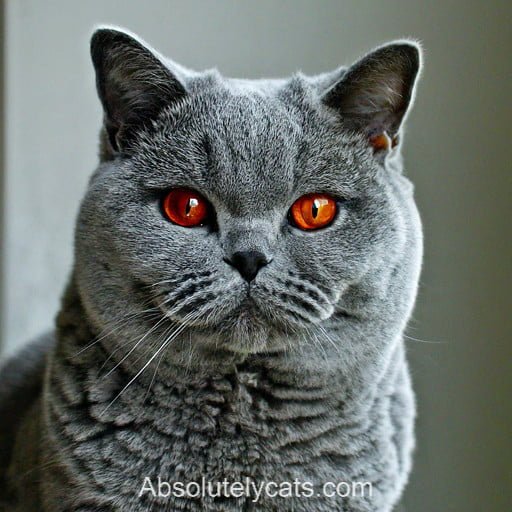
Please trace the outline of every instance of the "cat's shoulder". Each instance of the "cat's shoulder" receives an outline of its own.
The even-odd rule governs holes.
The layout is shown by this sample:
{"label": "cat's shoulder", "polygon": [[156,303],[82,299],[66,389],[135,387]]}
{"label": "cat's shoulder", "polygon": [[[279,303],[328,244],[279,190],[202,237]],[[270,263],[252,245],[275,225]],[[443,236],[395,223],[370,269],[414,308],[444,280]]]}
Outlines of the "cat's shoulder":
{"label": "cat's shoulder", "polygon": [[[45,333],[26,345],[16,353],[5,360],[0,366],[0,417],[9,419],[0,423],[0,510],[10,502],[7,481],[8,470],[13,460],[17,436],[30,411],[34,409],[41,394],[47,357],[55,342],[55,335],[53,331]],[[23,439],[24,445],[31,445],[30,439]],[[15,510],[11,505],[6,510]]]}
{"label": "cat's shoulder", "polygon": [[24,415],[41,393],[47,356],[55,342],[55,334],[52,330],[39,336],[16,353],[5,360],[0,366],[0,417],[9,419],[9,421],[2,421],[0,428],[0,438],[2,442],[0,448],[0,462],[5,462],[1,460],[6,456],[5,440],[10,445],[9,441],[15,433],[18,424],[22,419]]}
{"label": "cat's shoulder", "polygon": [[2,404],[9,394],[9,389],[21,389],[34,386],[42,375],[45,365],[46,356],[54,345],[55,341],[55,335],[54,331],[48,331],[28,343],[21,349],[5,360],[0,366],[0,404]]}

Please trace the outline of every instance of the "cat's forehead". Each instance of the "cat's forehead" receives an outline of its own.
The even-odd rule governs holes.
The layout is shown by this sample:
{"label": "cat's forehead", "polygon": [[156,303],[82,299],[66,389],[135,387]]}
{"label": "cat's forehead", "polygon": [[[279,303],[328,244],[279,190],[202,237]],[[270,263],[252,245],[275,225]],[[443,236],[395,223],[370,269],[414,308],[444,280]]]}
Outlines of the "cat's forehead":
{"label": "cat's forehead", "polygon": [[232,209],[259,208],[268,208],[270,197],[277,201],[286,199],[294,182],[294,175],[297,171],[302,137],[302,127],[295,115],[276,97],[252,90],[241,93],[234,93],[216,98],[217,102],[212,112],[208,113],[203,120],[203,124],[208,163],[208,167],[205,178],[212,192],[220,196],[231,205]]}
{"label": "cat's forehead", "polygon": [[303,193],[321,190],[336,192],[336,185],[357,176],[352,140],[348,142],[326,124],[311,98],[311,88],[302,79],[286,81],[227,81],[210,80],[193,88],[198,91],[179,111],[164,119],[160,136],[150,141],[151,151],[143,151],[142,155],[149,155],[148,159],[159,163],[156,173],[153,165],[149,180],[154,180],[157,174],[160,182],[178,177],[181,182],[217,198],[232,210],[254,212],[269,209],[269,200],[274,204],[287,204],[299,184],[303,186]]}

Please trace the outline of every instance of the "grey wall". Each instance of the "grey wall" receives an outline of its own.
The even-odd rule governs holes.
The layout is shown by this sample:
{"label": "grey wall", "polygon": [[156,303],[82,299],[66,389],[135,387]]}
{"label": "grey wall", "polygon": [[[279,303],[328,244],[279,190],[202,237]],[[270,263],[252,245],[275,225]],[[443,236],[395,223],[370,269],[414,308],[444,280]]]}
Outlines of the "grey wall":
{"label": "grey wall", "polygon": [[418,512],[445,511],[511,511],[510,431],[511,279],[510,201],[512,184],[510,159],[511,17],[509,2],[444,1],[418,2],[404,1],[202,1],[61,1],[13,0],[6,3],[6,144],[7,152],[4,201],[3,340],[8,351],[51,324],[71,261],[72,226],[78,203],[96,159],[96,135],[100,121],[100,110],[94,94],[92,70],[88,58],[88,36],[94,23],[106,22],[127,26],[174,59],[195,68],[218,66],[223,73],[250,77],[286,74],[298,69],[313,73],[345,64],[385,40],[408,35],[421,39],[426,49],[426,66],[415,111],[410,119],[405,152],[408,173],[416,183],[418,202],[425,222],[426,252],[419,302],[409,331],[408,345],[419,406],[417,463],[404,502],[408,510]]}

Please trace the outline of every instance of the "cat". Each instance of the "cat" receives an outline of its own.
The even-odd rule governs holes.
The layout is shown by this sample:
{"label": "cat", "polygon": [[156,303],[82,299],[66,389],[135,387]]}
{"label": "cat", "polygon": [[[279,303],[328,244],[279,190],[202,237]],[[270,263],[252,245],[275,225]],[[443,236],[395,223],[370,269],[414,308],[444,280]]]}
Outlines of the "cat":
{"label": "cat", "polygon": [[[313,77],[298,73],[288,79],[252,80],[223,78],[218,71],[194,72],[165,59],[132,33],[105,26],[92,35],[91,52],[104,119],[100,135],[100,163],[91,178],[77,219],[74,264],[54,329],[4,365],[0,382],[1,441],[0,500],[5,511],[308,511],[391,511],[399,500],[411,469],[415,407],[402,336],[415,301],[422,258],[422,231],[411,182],[403,175],[400,134],[414,98],[422,51],[415,42],[402,39],[377,48],[352,65]],[[243,491],[197,492],[195,488],[224,481],[245,486]],[[177,482],[190,490],[180,494]]]}

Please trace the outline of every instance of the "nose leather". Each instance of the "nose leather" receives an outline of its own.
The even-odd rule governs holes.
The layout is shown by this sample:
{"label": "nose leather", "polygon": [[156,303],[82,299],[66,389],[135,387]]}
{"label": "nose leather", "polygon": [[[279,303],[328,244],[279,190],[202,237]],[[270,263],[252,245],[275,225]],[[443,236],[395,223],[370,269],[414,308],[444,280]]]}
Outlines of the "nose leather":
{"label": "nose leather", "polygon": [[247,282],[251,282],[256,276],[261,268],[269,263],[269,262],[264,254],[258,251],[241,251],[239,252],[235,252],[226,262],[238,270],[240,274]]}

